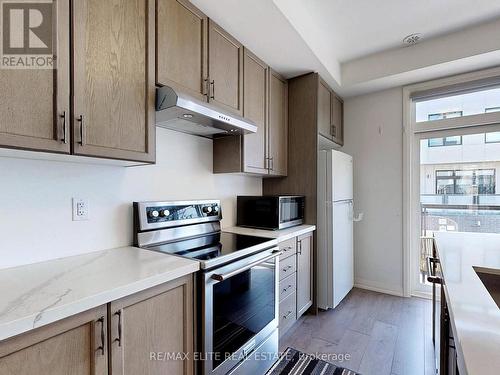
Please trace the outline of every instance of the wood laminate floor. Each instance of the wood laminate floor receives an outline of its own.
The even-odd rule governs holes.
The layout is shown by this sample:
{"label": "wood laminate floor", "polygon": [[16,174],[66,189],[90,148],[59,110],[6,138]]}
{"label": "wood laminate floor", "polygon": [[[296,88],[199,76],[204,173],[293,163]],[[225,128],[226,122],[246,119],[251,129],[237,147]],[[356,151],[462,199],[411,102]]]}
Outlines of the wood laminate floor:
{"label": "wood laminate floor", "polygon": [[[329,361],[365,375],[435,375],[432,339],[432,301],[418,298],[403,298],[354,288],[335,310],[321,311],[317,316],[307,315],[301,318],[280,340],[280,350],[290,347],[312,354],[326,354]],[[345,360],[347,353],[351,357]]]}

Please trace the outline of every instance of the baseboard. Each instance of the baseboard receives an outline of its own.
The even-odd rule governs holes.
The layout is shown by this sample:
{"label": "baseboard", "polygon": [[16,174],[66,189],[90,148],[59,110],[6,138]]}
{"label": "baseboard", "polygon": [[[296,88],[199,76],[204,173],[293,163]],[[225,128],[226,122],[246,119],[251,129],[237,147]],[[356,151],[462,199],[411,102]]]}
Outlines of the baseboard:
{"label": "baseboard", "polygon": [[404,295],[402,290],[396,291],[385,286],[380,284],[377,285],[376,283],[361,279],[357,279],[356,281],[355,279],[354,287],[361,289],[363,289],[377,292],[396,296],[403,297]]}

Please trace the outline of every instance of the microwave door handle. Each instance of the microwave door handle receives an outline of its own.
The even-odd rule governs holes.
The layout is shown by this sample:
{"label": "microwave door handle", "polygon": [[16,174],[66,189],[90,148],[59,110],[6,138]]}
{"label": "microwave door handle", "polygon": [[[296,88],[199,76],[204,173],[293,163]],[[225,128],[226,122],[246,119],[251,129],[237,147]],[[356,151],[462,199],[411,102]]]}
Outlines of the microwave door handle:
{"label": "microwave door handle", "polygon": [[270,260],[279,256],[282,254],[282,251],[276,250],[274,250],[271,255],[265,257],[242,267],[236,270],[227,273],[221,274],[215,274],[211,275],[211,278],[218,281],[223,281],[228,279],[238,274],[248,270],[266,261]]}

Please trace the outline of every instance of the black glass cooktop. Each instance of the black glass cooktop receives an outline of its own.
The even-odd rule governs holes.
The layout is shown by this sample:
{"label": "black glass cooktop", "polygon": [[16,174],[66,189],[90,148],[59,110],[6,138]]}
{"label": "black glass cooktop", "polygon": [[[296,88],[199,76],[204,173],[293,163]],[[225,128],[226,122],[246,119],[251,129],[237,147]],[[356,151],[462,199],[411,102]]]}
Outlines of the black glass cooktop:
{"label": "black glass cooktop", "polygon": [[272,239],[245,235],[236,234],[227,232],[219,232],[217,233],[208,235],[185,240],[147,247],[148,249],[199,260],[199,261],[206,262],[216,258],[232,255],[237,252],[251,248],[255,246],[261,245],[273,240]]}

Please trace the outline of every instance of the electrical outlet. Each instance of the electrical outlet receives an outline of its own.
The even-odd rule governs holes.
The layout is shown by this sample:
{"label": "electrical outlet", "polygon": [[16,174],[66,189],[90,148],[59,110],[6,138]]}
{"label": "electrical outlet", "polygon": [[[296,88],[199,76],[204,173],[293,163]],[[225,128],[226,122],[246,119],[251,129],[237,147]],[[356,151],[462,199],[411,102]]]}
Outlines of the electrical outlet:
{"label": "electrical outlet", "polygon": [[72,203],[73,201],[73,221],[78,221],[89,220],[89,202],[87,199],[77,198],[73,198]]}

